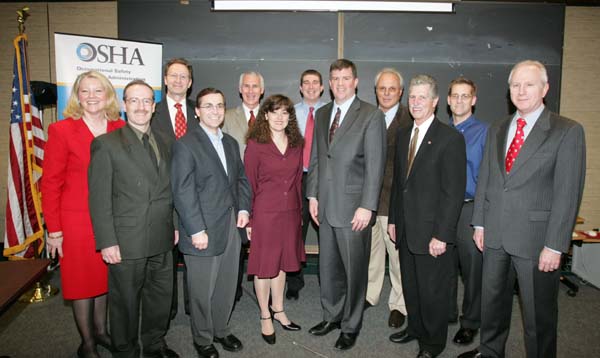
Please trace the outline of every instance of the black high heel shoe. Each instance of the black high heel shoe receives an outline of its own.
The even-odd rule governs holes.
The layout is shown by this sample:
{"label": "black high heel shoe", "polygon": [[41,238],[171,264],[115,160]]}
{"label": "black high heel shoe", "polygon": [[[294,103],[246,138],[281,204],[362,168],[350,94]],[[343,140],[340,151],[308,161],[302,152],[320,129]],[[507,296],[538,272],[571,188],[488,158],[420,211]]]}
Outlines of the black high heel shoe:
{"label": "black high heel shoe", "polygon": [[82,344],[78,347],[77,352],[77,356],[80,358],[100,358],[99,354],[95,348],[95,347],[92,348],[86,347]]}
{"label": "black high heel shoe", "polygon": [[95,336],[95,340],[96,344],[101,346],[111,352],[112,352],[112,344],[111,340],[110,335],[106,334],[100,334],[102,335],[97,335]]}
{"label": "black high heel shoe", "polygon": [[[272,334],[268,335],[263,334],[261,330],[261,333],[263,340],[267,343],[271,345],[274,345],[276,342],[276,336],[274,331]],[[272,320],[272,317],[265,317],[267,318],[260,317],[260,320]]]}
{"label": "black high heel shoe", "polygon": [[284,311],[274,311],[270,306],[269,309],[271,313],[272,319],[278,322],[284,330],[291,331],[297,331],[301,330],[301,327],[290,320],[290,324],[285,325],[279,320],[275,318],[275,314],[282,313],[284,313]]}

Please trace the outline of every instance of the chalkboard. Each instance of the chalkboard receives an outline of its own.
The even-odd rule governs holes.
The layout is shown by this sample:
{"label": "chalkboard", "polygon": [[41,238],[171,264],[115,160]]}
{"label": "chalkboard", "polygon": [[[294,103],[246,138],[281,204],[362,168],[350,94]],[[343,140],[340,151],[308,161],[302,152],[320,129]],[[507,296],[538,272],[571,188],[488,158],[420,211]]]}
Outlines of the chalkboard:
{"label": "chalkboard", "polygon": [[[511,111],[507,94],[507,77],[513,64],[524,59],[538,59],[547,66],[550,79],[550,90],[546,98],[548,107],[556,112],[559,108],[560,81],[565,8],[562,4],[462,2],[457,4],[453,14],[423,13],[345,13],[343,22],[344,34],[343,40],[344,56],[357,64],[360,79],[358,94],[363,99],[374,103],[373,79],[379,69],[390,65],[402,72],[406,83],[414,74],[427,73],[438,79],[441,95],[438,116],[447,120],[446,94],[448,82],[459,75],[464,75],[475,81],[479,88],[476,115],[486,122],[502,117]],[[209,1],[192,1],[187,6],[172,0],[123,0],[118,2],[119,38],[163,43],[165,60],[172,57],[186,57],[194,66],[193,98],[202,87],[213,86],[225,91],[228,107],[239,106],[238,75],[245,70],[258,70],[265,78],[266,95],[277,93],[286,94],[296,101],[300,100],[298,89],[300,72],[308,68],[316,68],[327,78],[329,64],[337,57],[338,37],[338,13],[317,12],[211,12]],[[329,100],[328,90],[323,96]]]}

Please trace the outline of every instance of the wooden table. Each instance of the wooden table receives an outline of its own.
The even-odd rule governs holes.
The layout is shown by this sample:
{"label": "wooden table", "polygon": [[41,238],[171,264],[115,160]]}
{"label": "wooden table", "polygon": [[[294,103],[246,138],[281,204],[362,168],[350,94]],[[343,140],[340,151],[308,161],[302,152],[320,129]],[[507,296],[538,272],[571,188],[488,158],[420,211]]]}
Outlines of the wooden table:
{"label": "wooden table", "polygon": [[39,279],[46,271],[47,266],[52,262],[48,259],[37,259],[33,260],[25,260],[0,262],[0,315]]}

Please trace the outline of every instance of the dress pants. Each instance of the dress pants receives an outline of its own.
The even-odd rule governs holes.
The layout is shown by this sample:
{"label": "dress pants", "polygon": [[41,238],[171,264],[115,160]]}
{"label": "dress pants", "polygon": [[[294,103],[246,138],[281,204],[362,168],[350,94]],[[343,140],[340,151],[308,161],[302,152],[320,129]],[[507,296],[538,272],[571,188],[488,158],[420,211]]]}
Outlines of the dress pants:
{"label": "dress pants", "polygon": [[460,323],[461,327],[475,330],[480,328],[481,314],[481,294],[482,272],[482,254],[477,247],[473,239],[473,229],[470,223],[473,212],[473,201],[463,203],[463,205],[457,226],[456,248],[454,257],[455,261],[452,274],[450,310],[450,318],[454,318],[458,317],[457,300],[458,272],[462,277],[464,288],[464,293],[462,305],[462,315],[460,318]]}
{"label": "dress pants", "polygon": [[405,238],[399,238],[400,265],[403,281],[404,296],[407,308],[408,318],[407,333],[418,339],[420,349],[428,351],[435,355],[441,354],[446,345],[448,326],[447,322],[450,298],[450,285],[451,271],[454,260],[453,256],[454,246],[448,245],[445,253],[436,258],[428,254],[414,254],[410,252]]}
{"label": "dress pants", "polygon": [[[191,329],[194,343],[198,345],[207,345],[212,344],[214,337],[224,338],[230,334],[229,320],[235,298],[241,240],[232,214],[230,232],[225,250],[220,256],[205,256],[183,255],[188,271],[188,289],[189,293]],[[209,243],[211,238],[209,235]]]}
{"label": "dress pants", "polygon": [[541,272],[538,268],[538,260],[523,258],[511,255],[502,249],[493,249],[485,247],[483,254],[483,267],[482,302],[481,338],[480,350],[483,356],[492,357],[505,357],[505,345],[508,337],[511,319],[515,278],[519,281],[519,293],[522,305],[526,354],[527,358],[556,358],[558,308],[557,301],[559,287],[560,269],[552,272]]}
{"label": "dress pants", "polygon": [[371,230],[370,226],[359,232],[352,231],[351,227],[331,227],[325,216],[319,227],[320,241],[319,267],[321,290],[321,302],[323,309],[323,320],[330,322],[341,322],[341,330],[345,333],[358,333],[362,327],[363,311],[364,303],[368,281],[368,270],[371,239]]}
{"label": "dress pants", "polygon": [[[304,243],[306,242],[306,238],[309,226],[312,225],[315,227],[312,219],[309,212],[309,203],[306,197],[306,192],[307,172],[304,172],[302,178],[302,183],[301,183],[303,203],[302,208],[302,238]],[[299,291],[303,288],[305,284],[304,279],[303,270],[302,267],[299,271],[295,272],[289,272],[286,274],[287,288],[289,290],[295,291]]]}
{"label": "dress pants", "polygon": [[136,259],[123,259],[121,263],[108,265],[109,269],[109,282],[108,301],[111,337],[114,348],[113,357],[138,357],[140,350],[138,339],[138,330],[140,322],[140,303],[141,305],[141,326],[140,337],[145,352],[156,351],[165,345],[164,339],[169,325],[173,284],[173,273],[172,252],[168,251],[151,257]]}
{"label": "dress pants", "polygon": [[366,296],[366,300],[373,305],[377,305],[379,301],[385,275],[385,269],[386,253],[387,251],[389,263],[388,267],[390,280],[392,286],[388,302],[389,310],[397,310],[406,315],[407,313],[403,295],[402,284],[399,261],[399,254],[394,242],[392,242],[387,232],[388,216],[377,216],[375,224],[372,229],[372,236],[368,275],[368,284]]}

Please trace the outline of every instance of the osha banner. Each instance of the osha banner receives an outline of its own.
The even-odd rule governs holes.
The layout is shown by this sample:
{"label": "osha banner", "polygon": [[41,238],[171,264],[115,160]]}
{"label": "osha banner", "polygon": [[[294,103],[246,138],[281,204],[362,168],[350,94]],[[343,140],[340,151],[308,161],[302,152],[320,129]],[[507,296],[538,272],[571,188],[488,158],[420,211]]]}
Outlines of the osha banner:
{"label": "osha banner", "polygon": [[[79,74],[93,70],[103,74],[110,80],[116,91],[120,102],[122,102],[123,89],[131,80],[142,79],[154,89],[156,101],[161,100],[162,74],[162,44],[114,39],[110,38],[84,36],[69,34],[55,33],[55,50],[57,97],[57,111],[58,119],[63,119],[63,112],[67,103],[73,83]],[[121,117],[125,118],[122,113]]]}

